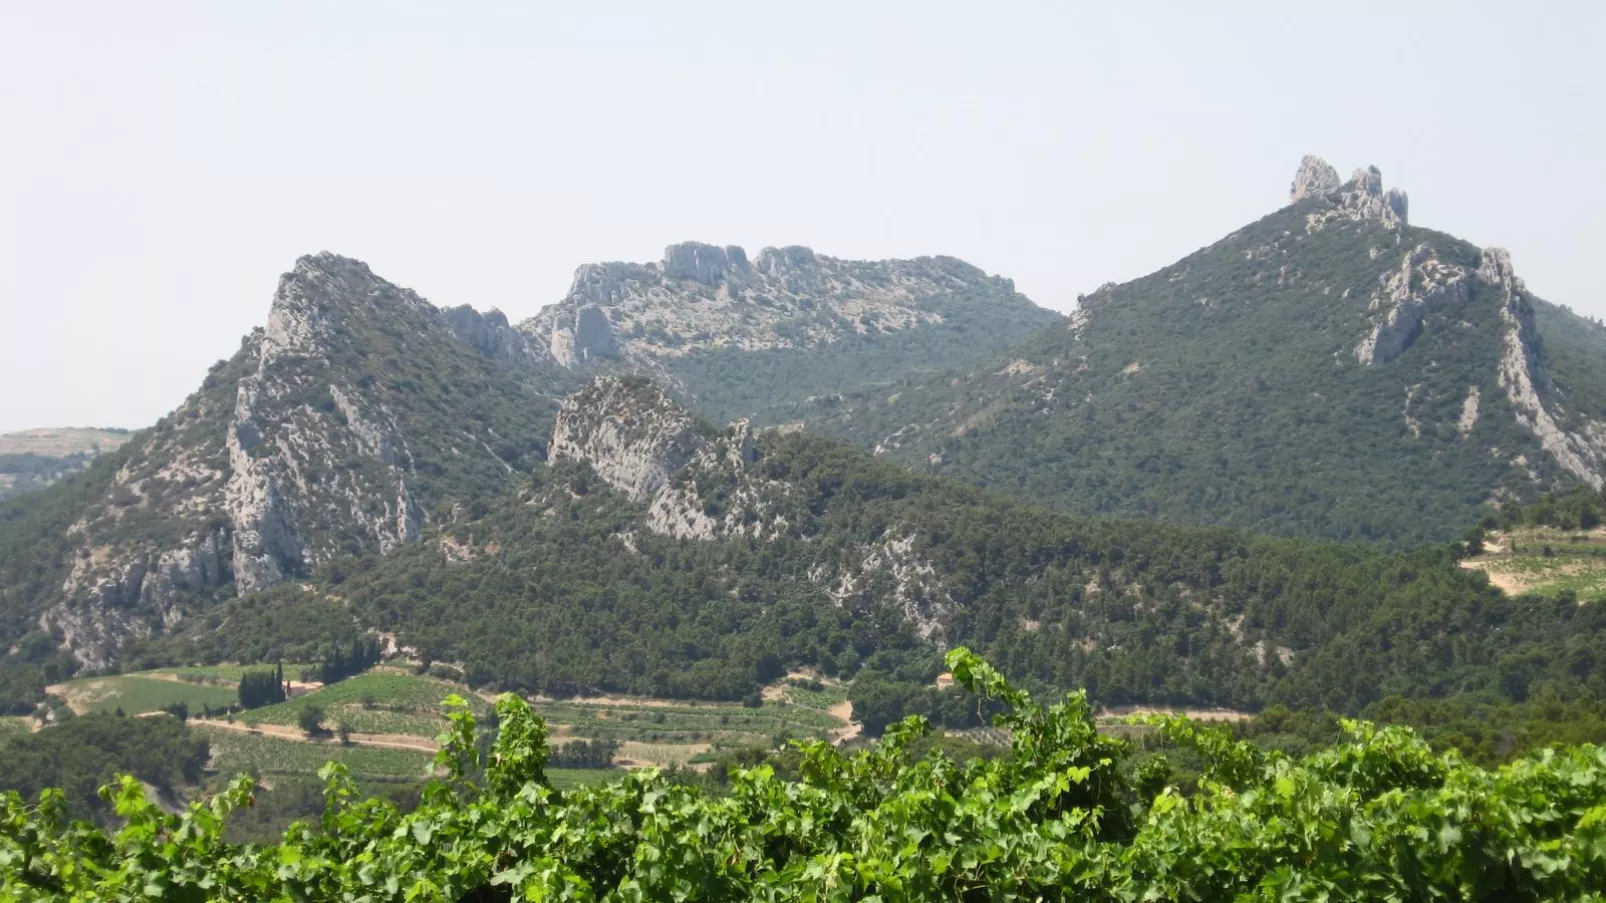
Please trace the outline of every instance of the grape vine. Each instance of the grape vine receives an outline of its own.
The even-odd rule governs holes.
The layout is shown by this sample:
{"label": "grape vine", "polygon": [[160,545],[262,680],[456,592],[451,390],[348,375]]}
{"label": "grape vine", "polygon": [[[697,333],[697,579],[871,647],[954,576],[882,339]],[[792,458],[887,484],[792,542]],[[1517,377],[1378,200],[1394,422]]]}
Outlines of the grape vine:
{"label": "grape vine", "polygon": [[47,790],[34,805],[11,793],[0,804],[0,899],[97,901],[752,900],[1601,900],[1606,883],[1606,750],[1592,746],[1546,751],[1492,771],[1434,751],[1408,730],[1348,722],[1345,741],[1298,760],[1232,740],[1219,730],[1175,718],[1154,721],[1172,742],[1192,748],[1209,764],[1195,787],[1182,794],[1155,758],[1132,770],[1129,743],[1097,733],[1083,694],[1042,706],[969,651],[956,648],[947,659],[957,683],[1008,708],[997,720],[1011,735],[1011,755],[959,764],[935,751],[916,760],[909,745],[930,729],[919,717],[891,725],[879,745],[849,755],[821,742],[802,744],[798,779],[783,779],[767,764],[736,774],[727,793],[713,794],[643,769],[615,782],[559,793],[546,781],[546,727],[521,699],[507,694],[496,702],[499,728],[489,745],[477,743],[475,721],[462,701],[454,698],[439,760],[443,774],[412,813],[361,796],[341,766],[324,767],[326,810],[320,826],[292,825],[277,845],[235,845],[222,839],[229,812],[251,804],[254,785],[248,776],[179,815],[163,812],[131,777],[102,790],[124,822],[113,834],[66,819],[61,793]]}

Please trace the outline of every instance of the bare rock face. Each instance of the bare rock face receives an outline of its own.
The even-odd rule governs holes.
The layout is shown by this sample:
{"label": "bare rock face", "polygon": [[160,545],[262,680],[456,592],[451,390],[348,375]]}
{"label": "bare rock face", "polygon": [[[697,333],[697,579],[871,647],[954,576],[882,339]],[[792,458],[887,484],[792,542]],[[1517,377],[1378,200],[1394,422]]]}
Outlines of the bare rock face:
{"label": "bare rock face", "polygon": [[441,310],[441,317],[458,338],[484,355],[493,359],[515,363],[540,362],[550,358],[545,349],[530,341],[529,337],[511,326],[505,314],[494,308],[482,314],[467,304]]}
{"label": "bare rock face", "polygon": [[527,356],[528,340],[495,311],[482,315],[464,307],[442,313],[419,296],[380,279],[360,262],[325,253],[303,257],[279,281],[265,326],[246,337],[235,357],[214,367],[200,391],[132,443],[130,453],[101,498],[87,508],[69,531],[71,548],[60,598],[40,618],[86,666],[105,666],[123,641],[184,620],[231,584],[237,594],[255,592],[303,575],[322,562],[365,549],[386,553],[418,539],[424,515],[412,488],[420,483],[414,453],[429,448],[437,480],[460,460],[500,458],[474,430],[508,428],[465,413],[462,424],[446,422],[443,404],[425,405],[430,418],[409,421],[429,436],[410,435],[395,404],[416,407],[417,395],[460,373],[486,387],[502,369],[484,358]]}
{"label": "bare rock face", "polygon": [[565,399],[555,424],[548,457],[552,462],[567,459],[585,461],[604,481],[636,502],[653,498],[705,443],[694,417],[671,402],[658,387],[639,379],[604,377]]}
{"label": "bare rock face", "polygon": [[1408,198],[1405,192],[1396,189],[1384,190],[1381,171],[1375,166],[1357,169],[1346,183],[1337,184],[1336,169],[1318,158],[1307,156],[1302,161],[1290,191],[1290,203],[1313,197],[1321,197],[1331,204],[1307,215],[1307,232],[1314,232],[1333,220],[1376,221],[1391,229],[1408,224]]}
{"label": "bare rock face", "polygon": [[1467,274],[1463,268],[1443,263],[1429,246],[1422,244],[1403,257],[1400,267],[1384,275],[1382,289],[1373,296],[1370,307],[1376,322],[1371,332],[1355,349],[1356,357],[1364,364],[1385,364],[1395,359],[1413,344],[1421,333],[1428,313],[1447,304],[1466,300],[1468,296]]}
{"label": "bare rock face", "polygon": [[743,249],[737,246],[720,247],[694,242],[687,242],[667,246],[662,266],[664,275],[672,279],[690,279],[708,286],[716,285],[728,273],[739,275],[747,273],[750,269]]}
{"label": "bare rock face", "polygon": [[1339,173],[1333,166],[1326,161],[1313,155],[1306,155],[1302,160],[1290,189],[1290,204],[1308,197],[1325,197],[1337,191],[1342,183]]}
{"label": "bare rock face", "polygon": [[661,263],[601,263],[578,267],[567,297],[517,326],[564,367],[580,367],[595,360],[617,358],[645,364],[655,373],[652,362],[712,349],[759,350],[818,347],[851,336],[941,324],[944,317],[919,302],[935,295],[980,286],[1013,288],[960,261],[945,257],[872,262],[841,260],[819,255],[807,247],[765,248],[751,263],[741,247],[688,242],[668,246]]}
{"label": "bare rock face", "polygon": [[751,429],[744,419],[718,431],[702,427],[695,418],[668,398],[657,385],[636,377],[601,377],[564,401],[555,426],[548,460],[583,460],[611,487],[637,502],[646,502],[645,526],[652,532],[684,539],[710,539],[744,533],[762,538],[784,528],[787,521],[772,510],[773,500],[789,494],[787,486],[755,478],[748,470],[756,455]]}
{"label": "bare rock face", "polygon": [[1561,411],[1540,361],[1538,336],[1532,305],[1526,295],[1526,286],[1514,273],[1508,253],[1502,248],[1483,249],[1476,277],[1503,292],[1501,352],[1499,382],[1516,410],[1518,421],[1535,435],[1544,449],[1568,472],[1598,489],[1606,483],[1606,424],[1587,419],[1581,430],[1569,431],[1562,426]]}

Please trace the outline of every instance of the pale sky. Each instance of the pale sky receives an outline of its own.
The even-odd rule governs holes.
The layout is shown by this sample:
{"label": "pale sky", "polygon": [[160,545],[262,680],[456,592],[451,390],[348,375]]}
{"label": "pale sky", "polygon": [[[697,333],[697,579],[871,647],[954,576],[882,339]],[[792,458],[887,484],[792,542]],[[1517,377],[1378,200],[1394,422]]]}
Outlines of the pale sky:
{"label": "pale sky", "polygon": [[378,274],[444,305],[499,306],[516,320],[563,296],[576,264],[600,260],[658,260],[664,244],[690,239],[748,247],[804,243],[832,256],[874,258],[951,254],[1008,277],[1039,304],[1067,311],[1078,293],[1153,271],[1282,205],[1301,154],[1319,153],[1345,173],[1372,162],[1411,196],[1411,221],[1509,250],[1532,291],[1592,316],[1606,316],[1599,249],[1606,243],[1606,72],[1599,58],[1606,3],[1175,3],[554,3],[0,2],[0,431],[56,425],[145,426],[178,404],[266,313],[277,278],[301,254],[326,249],[368,261]]}

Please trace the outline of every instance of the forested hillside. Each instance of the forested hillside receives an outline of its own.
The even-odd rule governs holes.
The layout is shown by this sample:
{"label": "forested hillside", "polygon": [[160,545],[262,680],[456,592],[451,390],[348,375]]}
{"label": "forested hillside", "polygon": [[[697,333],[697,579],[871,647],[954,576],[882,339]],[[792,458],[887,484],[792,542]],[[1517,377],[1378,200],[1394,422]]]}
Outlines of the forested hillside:
{"label": "forested hillside", "polygon": [[1288,206],[1149,276],[1121,285],[1106,285],[1082,299],[1069,327],[1053,327],[987,363],[928,378],[916,377],[815,410],[808,426],[836,433],[911,466],[1076,512],[1236,526],[1285,535],[1378,542],[1399,547],[1451,539],[1495,504],[1606,477],[1606,330],[1532,296],[1503,253],[1409,224],[1384,202],[1379,175],[1362,171],[1346,186],[1304,193]]}
{"label": "forested hillside", "polygon": [[796,665],[846,677],[866,672],[927,684],[938,672],[938,645],[971,643],[1034,684],[1085,688],[1102,703],[1153,702],[1215,704],[1254,709],[1271,702],[1353,712],[1392,693],[1412,697],[1478,692],[1518,700],[1540,684],[1577,696],[1606,652],[1606,614],[1562,600],[1505,596],[1478,573],[1456,567],[1450,546],[1397,554],[1351,545],[1256,537],[1233,531],[1072,517],[1012,502],[957,483],[920,476],[833,441],[796,433],[715,430],[678,410],[651,384],[608,379],[566,401],[550,461],[520,492],[477,513],[469,511],[392,556],[332,562],[310,583],[231,603],[217,612],[227,632],[196,626],[140,648],[141,663],[283,655],[306,642],[305,626],[353,617],[433,660],[462,661],[471,681],[505,689],[563,695],[594,690],[735,700]]}
{"label": "forested hillside", "polygon": [[104,667],[128,641],[205,612],[219,601],[303,576],[324,561],[369,551],[384,552],[415,540],[421,525],[449,513],[452,505],[497,496],[540,458],[564,373],[512,366],[457,338],[439,310],[409,290],[384,281],[361,263],[326,253],[304,257],[280,279],[269,306],[267,326],[246,336],[233,356],[214,364],[199,389],[174,411],[86,470],[46,490],[0,502],[0,645],[12,646],[35,630],[47,633],[86,667]]}

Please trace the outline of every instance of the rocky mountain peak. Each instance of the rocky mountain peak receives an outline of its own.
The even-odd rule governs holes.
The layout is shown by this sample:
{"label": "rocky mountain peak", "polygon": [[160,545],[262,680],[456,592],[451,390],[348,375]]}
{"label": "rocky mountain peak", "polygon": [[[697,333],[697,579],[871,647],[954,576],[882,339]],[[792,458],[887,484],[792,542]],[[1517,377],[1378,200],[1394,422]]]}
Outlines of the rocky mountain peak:
{"label": "rocky mountain peak", "polygon": [[441,318],[456,337],[482,354],[492,359],[517,363],[542,363],[552,360],[547,349],[531,342],[528,336],[513,327],[504,313],[494,307],[483,313],[466,304],[440,310]]}
{"label": "rocky mountain peak", "polygon": [[1384,190],[1381,170],[1376,165],[1356,169],[1348,181],[1340,183],[1336,169],[1320,158],[1307,155],[1302,160],[1290,189],[1290,204],[1310,198],[1322,198],[1331,205],[1310,213],[1307,218],[1307,231],[1316,231],[1333,220],[1376,221],[1391,229],[1408,224],[1408,197],[1405,192],[1395,189]]}
{"label": "rocky mountain peak", "polygon": [[524,340],[499,312],[440,311],[416,293],[383,280],[361,262],[325,252],[300,258],[278,281],[265,326],[246,337],[235,356],[214,366],[199,391],[123,450],[124,460],[67,532],[69,550],[59,596],[47,600],[39,622],[85,663],[97,667],[126,639],[184,619],[225,592],[250,593],[298,577],[331,558],[369,550],[386,553],[417,539],[427,508],[445,498],[500,488],[522,455],[537,455],[547,401],[510,369],[488,359],[487,350]]}
{"label": "rocky mountain peak", "polygon": [[565,399],[558,411],[548,455],[549,462],[567,459],[587,462],[606,483],[635,501],[648,500],[667,485],[672,475],[680,470],[705,443],[696,419],[669,399],[659,386],[641,378],[608,376],[595,379],[589,385]]}
{"label": "rocky mountain peak", "polygon": [[827,257],[802,246],[763,249],[751,263],[741,246],[685,242],[667,246],[661,263],[611,262],[579,266],[567,296],[517,327],[561,365],[574,368],[598,359],[621,358],[640,362],[682,357],[710,349],[752,351],[816,347],[846,338],[943,324],[945,316],[924,301],[969,290],[1012,291],[1012,287],[952,258],[921,258],[913,260],[855,261]]}
{"label": "rocky mountain peak", "polygon": [[1302,159],[1290,189],[1290,204],[1311,197],[1323,197],[1337,191],[1342,184],[1339,171],[1323,159],[1312,155],[1306,155]]}
{"label": "rocky mountain peak", "polygon": [[719,247],[697,242],[684,242],[670,245],[666,248],[662,264],[663,273],[669,279],[690,279],[708,286],[716,285],[728,273],[738,276],[750,272],[750,266],[744,250],[738,246]]}

